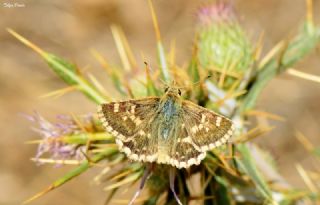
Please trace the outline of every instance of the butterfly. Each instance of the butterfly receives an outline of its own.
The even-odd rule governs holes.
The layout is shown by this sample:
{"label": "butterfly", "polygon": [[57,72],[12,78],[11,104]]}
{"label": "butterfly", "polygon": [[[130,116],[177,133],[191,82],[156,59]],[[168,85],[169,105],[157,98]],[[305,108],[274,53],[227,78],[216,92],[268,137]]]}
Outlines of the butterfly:
{"label": "butterfly", "polygon": [[100,105],[98,111],[99,118],[107,132],[114,136],[120,151],[125,153],[129,159],[136,161],[164,164],[168,164],[178,168],[187,168],[193,165],[198,165],[205,157],[207,151],[224,144],[233,135],[234,126],[231,120],[210,110],[200,106],[190,101],[182,99],[180,89],[175,87],[166,87],[165,94],[161,97],[151,97],[118,102],[112,102]]}

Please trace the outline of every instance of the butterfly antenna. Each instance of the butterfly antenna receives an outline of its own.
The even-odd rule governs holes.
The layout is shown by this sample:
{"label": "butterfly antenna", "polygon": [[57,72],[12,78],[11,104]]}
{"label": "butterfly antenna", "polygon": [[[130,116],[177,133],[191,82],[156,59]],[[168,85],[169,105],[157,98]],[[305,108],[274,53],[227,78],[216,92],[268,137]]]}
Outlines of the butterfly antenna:
{"label": "butterfly antenna", "polygon": [[144,186],[147,179],[151,172],[152,168],[152,166],[148,166],[147,164],[146,170],[145,170],[143,175],[139,186],[137,191],[135,193],[133,197],[130,201],[128,205],[133,205],[134,203],[134,202],[140,194],[143,189]]}
{"label": "butterfly antenna", "polygon": [[[205,77],[206,78],[201,79],[198,81],[194,83],[192,83],[193,86],[202,84],[203,83],[208,79],[212,77],[213,76],[209,75]],[[180,86],[182,87],[178,87],[176,88],[182,89],[187,88],[187,86]]]}
{"label": "butterfly antenna", "polygon": [[202,79],[201,79],[198,81],[194,83],[193,84],[193,85],[197,85],[203,83],[208,79],[212,77],[213,76],[209,75],[207,76]]}
{"label": "butterfly antenna", "polygon": [[175,168],[173,167],[171,167],[169,173],[170,188],[176,200],[179,205],[183,205],[179,198],[178,197],[176,193],[174,188],[175,174]]}

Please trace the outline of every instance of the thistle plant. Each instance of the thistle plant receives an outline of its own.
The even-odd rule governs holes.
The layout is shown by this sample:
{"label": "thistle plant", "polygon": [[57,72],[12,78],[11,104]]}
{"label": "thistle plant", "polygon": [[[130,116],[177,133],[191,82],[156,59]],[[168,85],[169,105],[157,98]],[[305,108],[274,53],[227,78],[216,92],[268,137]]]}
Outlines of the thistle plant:
{"label": "thistle plant", "polygon": [[[237,128],[231,140],[225,145],[208,151],[206,157],[199,165],[184,169],[175,169],[175,180],[170,181],[168,170],[170,165],[143,163],[128,159],[124,153],[120,152],[113,136],[105,132],[102,123],[94,113],[84,116],[71,116],[59,115],[56,122],[49,122],[38,113],[27,117],[36,124],[35,130],[43,137],[30,142],[39,144],[38,152],[33,160],[40,164],[49,163],[57,165],[78,165],[75,169],[58,179],[43,191],[28,199],[25,203],[29,202],[62,185],[90,169],[100,169],[101,173],[93,180],[109,184],[104,188],[109,194],[104,204],[114,204],[118,200],[114,198],[115,193],[127,186],[146,183],[145,190],[138,189],[143,192],[135,201],[146,205],[161,204],[176,204],[178,200],[174,197],[175,192],[182,204],[300,204],[309,200],[313,203],[320,203],[319,194],[319,186],[311,179],[319,174],[310,175],[302,166],[297,165],[297,169],[311,190],[300,190],[293,187],[278,173],[268,153],[250,141],[273,128],[257,125],[250,129],[247,124],[249,116],[256,115],[267,118],[277,118],[272,114],[255,110],[255,103],[268,82],[281,73],[286,72],[306,78],[319,81],[319,77],[301,73],[289,68],[308,54],[320,43],[320,28],[314,25],[312,17],[312,0],[307,0],[307,16],[301,28],[293,38],[282,41],[264,56],[261,57],[262,41],[252,42],[238,21],[233,7],[225,3],[212,4],[199,9],[192,56],[187,66],[176,65],[174,59],[174,49],[167,53],[162,41],[155,12],[151,2],[149,3],[156,35],[157,65],[140,67],[137,62],[122,30],[116,25],[111,28],[124,67],[120,69],[111,66],[99,52],[92,50],[93,55],[101,65],[112,82],[109,86],[113,86],[118,93],[115,95],[107,91],[93,75],[85,76],[77,66],[62,58],[43,50],[11,29],[7,30],[16,38],[35,51],[47,62],[49,66],[69,87],[47,94],[47,96],[59,96],[75,90],[82,92],[96,105],[117,100],[133,99],[150,96],[162,96],[164,85],[174,82],[183,88],[183,98],[221,114],[231,119]],[[312,146],[301,133],[298,138],[309,152],[315,155],[315,160],[319,161],[319,149]],[[103,168],[96,165],[102,161],[107,161]],[[116,100],[113,96],[122,96]]]}

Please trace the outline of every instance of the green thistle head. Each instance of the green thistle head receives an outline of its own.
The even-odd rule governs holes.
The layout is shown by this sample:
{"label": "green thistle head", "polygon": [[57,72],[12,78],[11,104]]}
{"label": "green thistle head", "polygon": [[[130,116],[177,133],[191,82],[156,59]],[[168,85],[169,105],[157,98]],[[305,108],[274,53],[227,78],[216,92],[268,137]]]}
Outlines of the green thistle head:
{"label": "green thistle head", "polygon": [[243,29],[239,24],[233,9],[231,5],[224,3],[218,3],[201,8],[198,12],[198,20],[197,37],[198,57],[201,67],[211,73],[215,78],[216,84],[218,84],[221,74],[225,75],[223,84],[219,87],[229,88],[236,79],[240,79],[246,70],[251,66],[253,61],[252,52],[252,47]]}

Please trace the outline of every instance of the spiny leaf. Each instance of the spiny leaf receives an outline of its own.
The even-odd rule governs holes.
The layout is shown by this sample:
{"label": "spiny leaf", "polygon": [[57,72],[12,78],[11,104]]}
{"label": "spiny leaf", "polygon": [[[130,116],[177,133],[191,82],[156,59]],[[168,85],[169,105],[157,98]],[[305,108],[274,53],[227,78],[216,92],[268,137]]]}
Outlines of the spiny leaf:
{"label": "spiny leaf", "polygon": [[28,40],[17,33],[10,29],[8,29],[9,34],[10,33],[19,40],[27,46],[31,48],[43,57],[45,61],[49,64],[50,68],[67,83],[71,85],[77,85],[77,88],[84,93],[84,94],[95,102],[101,104],[105,102],[106,102],[105,98],[90,84],[81,76],[79,74],[75,65],[53,54],[49,53],[46,52]]}
{"label": "spiny leaf", "polygon": [[138,171],[138,172],[133,173],[129,175],[124,179],[118,182],[114,183],[113,183],[105,188],[103,189],[106,190],[111,190],[119,187],[131,182],[133,182],[140,178],[142,174],[142,171]]}
{"label": "spiny leaf", "polygon": [[256,186],[258,191],[267,199],[269,203],[273,204],[275,203],[272,198],[271,191],[267,184],[260,173],[257,169],[250,152],[248,145],[244,144],[240,144],[236,146],[238,150],[241,154],[241,158],[240,159],[236,159],[238,164],[239,164],[243,171],[252,179]]}
{"label": "spiny leaf", "polygon": [[316,31],[320,28],[317,28],[312,25],[315,28],[310,30],[305,29],[301,32],[290,42],[281,50],[277,50],[278,57],[274,55],[266,62],[257,74],[255,82],[250,90],[244,99],[239,112],[242,113],[245,111],[252,109],[255,105],[258,97],[263,89],[271,79],[272,79],[279,73],[289,68],[298,61],[313,50],[319,44],[320,40],[320,33]]}
{"label": "spiny leaf", "polygon": [[131,71],[132,69],[127,53],[124,45],[123,40],[120,34],[121,33],[120,28],[119,28],[115,25],[111,25],[111,31],[118,50],[118,52],[120,56],[121,62],[122,60],[123,68],[127,71]]}
{"label": "spiny leaf", "polygon": [[304,79],[319,83],[320,83],[320,76],[316,75],[310,74],[303,72],[293,69],[288,69],[287,73],[294,76]]}
{"label": "spiny leaf", "polygon": [[157,48],[158,60],[160,65],[162,76],[165,81],[165,82],[170,83],[171,78],[169,73],[167,64],[166,55],[161,39],[160,31],[157,18],[152,2],[152,0],[148,0],[151,13],[154,27],[156,35],[157,44]]}
{"label": "spiny leaf", "polygon": [[216,175],[215,178],[219,185],[219,187],[217,191],[218,193],[217,197],[216,195],[217,204],[230,205],[232,204],[232,199],[231,201],[230,195],[228,189],[230,186],[225,178],[221,177]]}
{"label": "spiny leaf", "polygon": [[[59,187],[72,179],[86,171],[87,169],[91,167],[92,164],[90,162],[86,161],[87,162],[83,162],[80,166],[73,170],[68,173],[59,179],[54,182],[48,187],[42,191],[25,201],[24,200],[23,204],[26,204],[42,196],[50,191],[55,189]],[[115,148],[109,148],[111,149],[106,149],[105,152],[100,153],[94,156],[90,159],[91,162],[96,163],[117,152],[117,149]]]}
{"label": "spiny leaf", "polygon": [[78,74],[74,65],[59,57],[54,55],[55,54],[45,53],[44,58],[52,69],[63,79],[66,83],[74,85],[78,85],[78,88],[88,97],[97,103],[101,104],[105,102],[107,102],[106,101],[102,95],[90,84],[89,84],[87,80],[86,80]]}
{"label": "spiny leaf", "polygon": [[97,51],[93,49],[91,51],[92,54],[97,60],[107,73],[109,78],[112,80],[114,86],[117,90],[117,91],[123,95],[125,95],[125,92],[123,88],[121,78],[120,79],[121,73],[118,72],[118,70],[110,66],[106,59]]}

